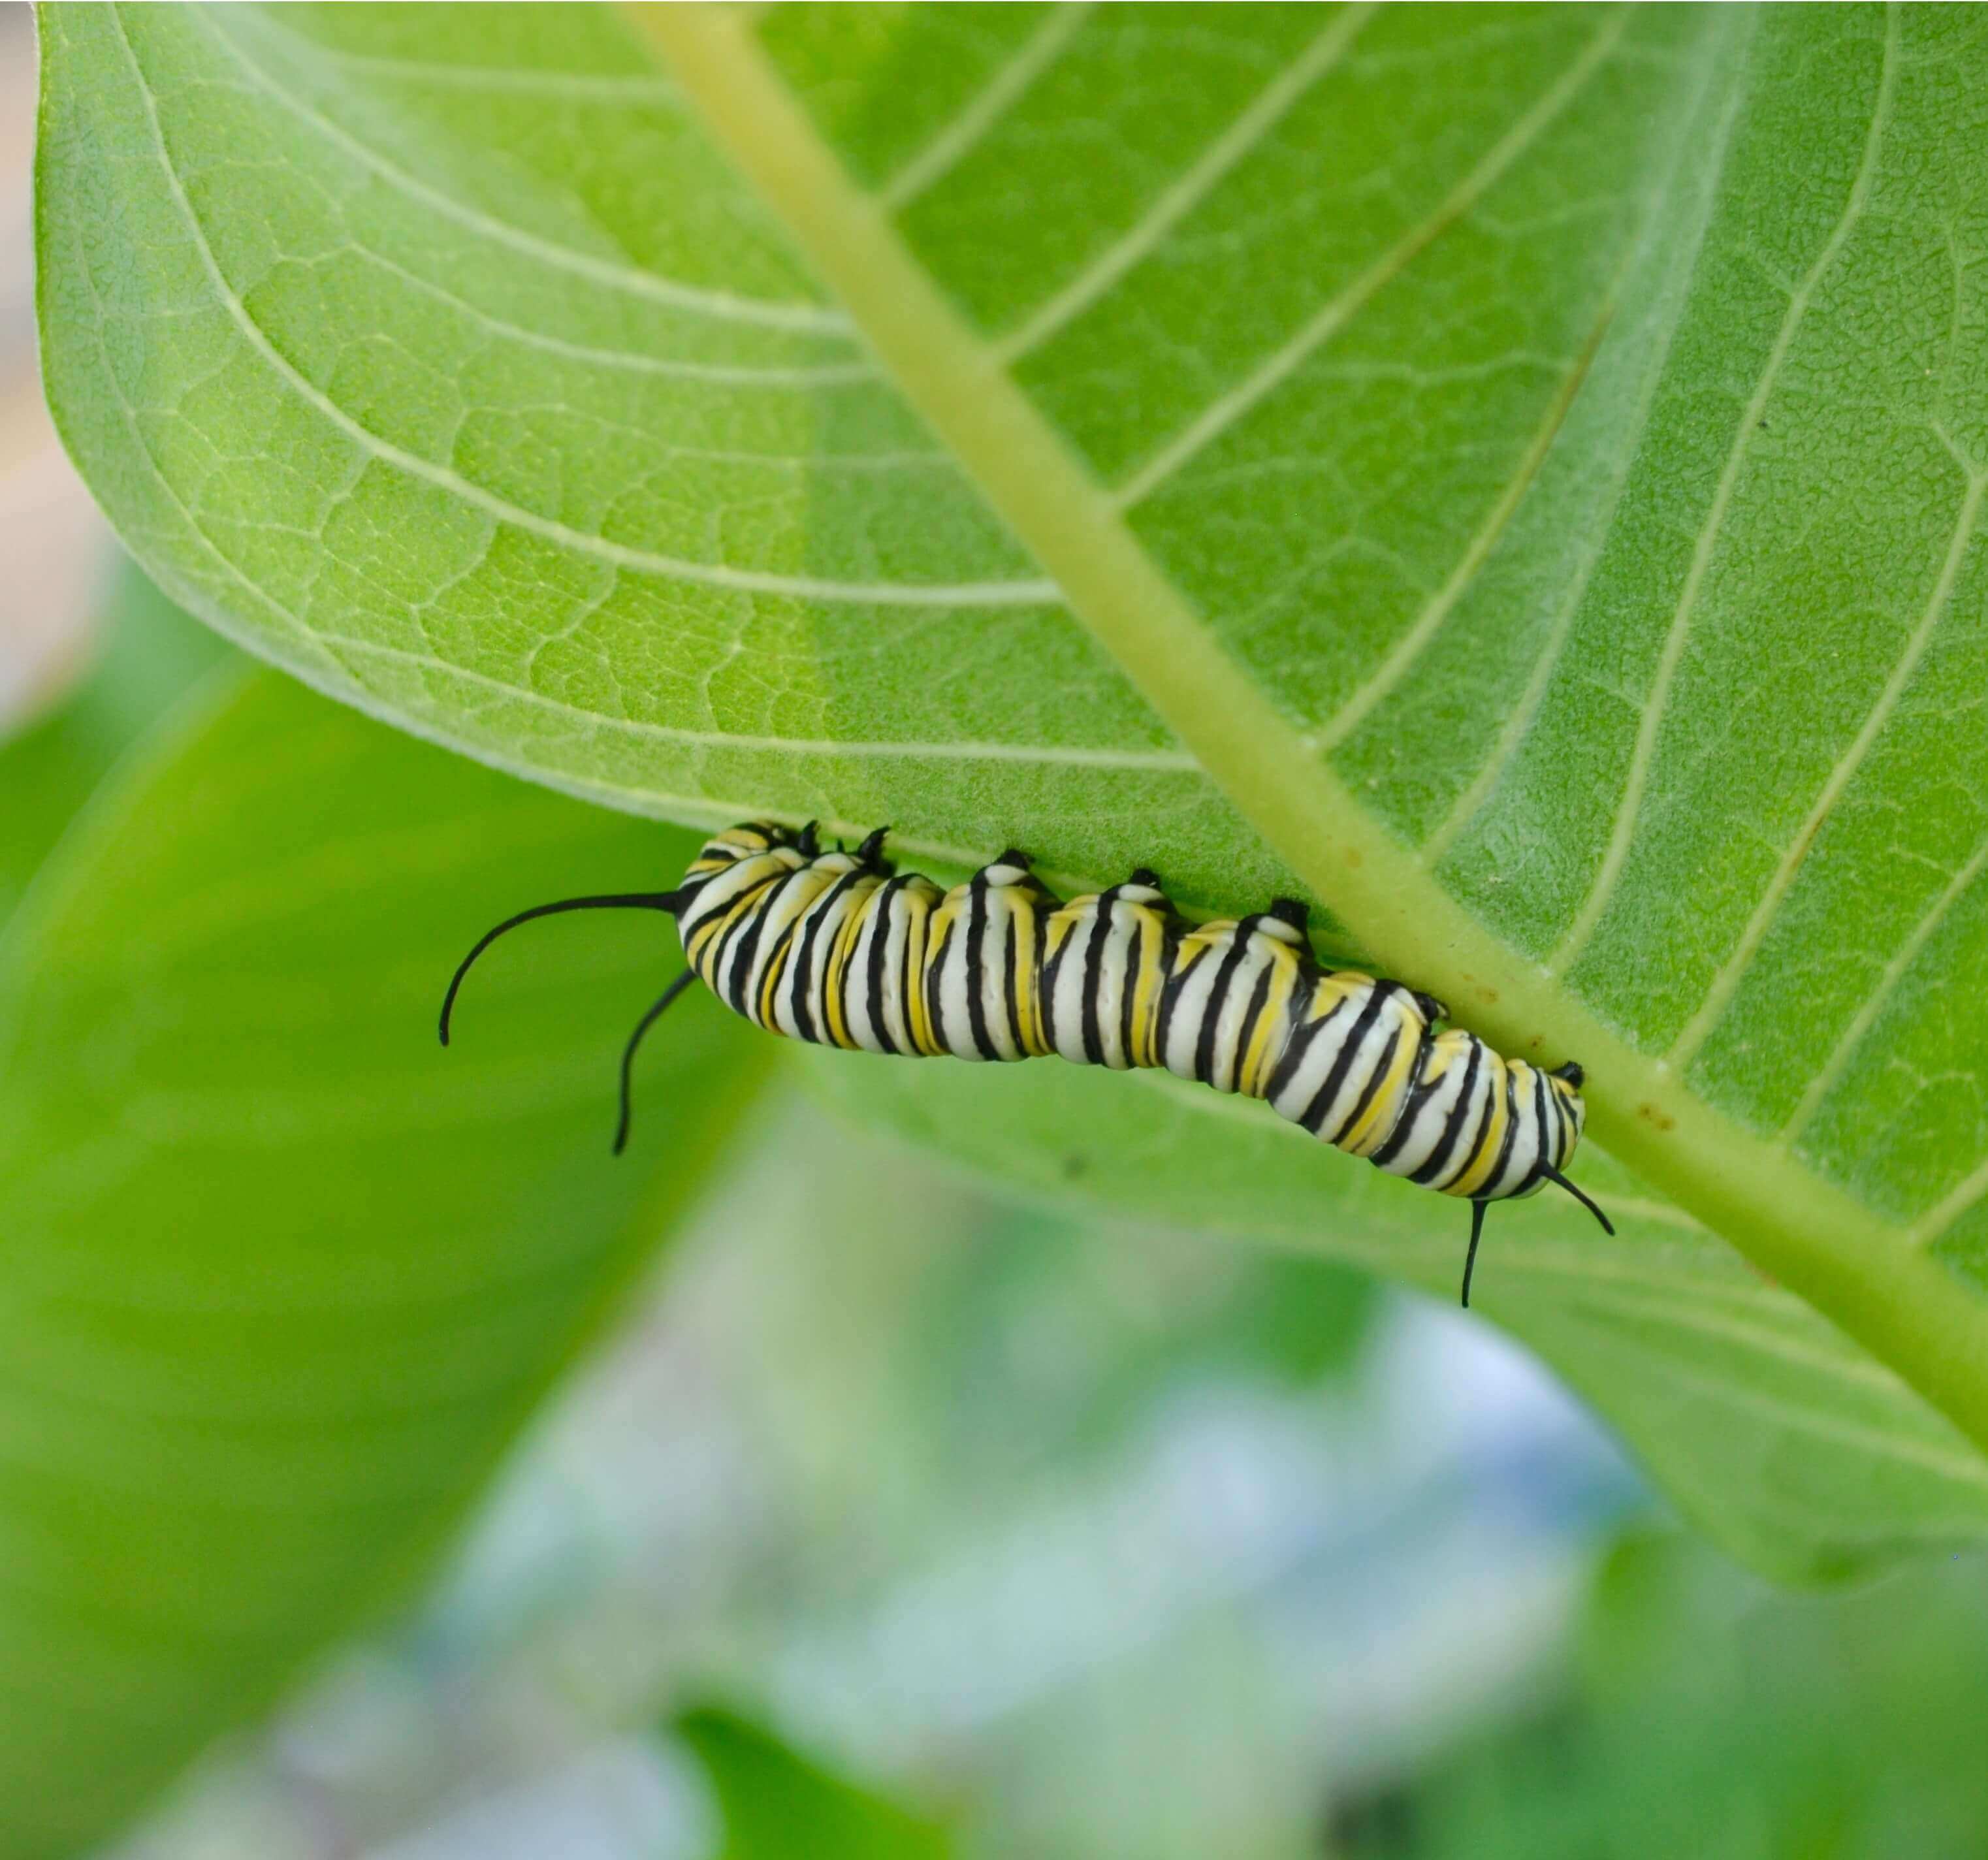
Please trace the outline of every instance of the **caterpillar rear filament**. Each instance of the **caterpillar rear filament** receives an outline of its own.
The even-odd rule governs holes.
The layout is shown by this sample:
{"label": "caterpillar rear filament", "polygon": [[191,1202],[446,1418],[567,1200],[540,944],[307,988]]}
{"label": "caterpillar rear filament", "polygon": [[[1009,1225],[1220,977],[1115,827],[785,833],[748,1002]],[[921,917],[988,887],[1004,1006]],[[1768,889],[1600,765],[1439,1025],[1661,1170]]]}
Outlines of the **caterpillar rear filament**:
{"label": "caterpillar rear filament", "polygon": [[1447,1010],[1428,995],[1352,970],[1326,971],[1313,959],[1303,904],[1285,899],[1242,919],[1191,925],[1172,907],[1149,869],[1097,894],[1062,901],[1033,876],[1027,856],[1010,850],[950,891],[884,859],[881,828],[853,850],[822,848],[815,830],[758,823],[733,827],[706,842],[676,891],[576,898],[527,909],[486,932],[456,969],[441,1010],[444,1046],[457,993],[471,966],[496,937],[539,916],[580,909],[637,907],[674,915],[691,966],[644,1014],[622,1052],[617,1154],[628,1138],[633,1060],[647,1030],[695,976],[726,1006],[770,1032],[813,1043],[882,1053],[1006,1062],[1054,1053],[1077,1064],[1155,1069],[1267,1102],[1279,1114],[1343,1151],[1472,1206],[1462,1300],[1466,1307],[1486,1206],[1557,1184],[1614,1233],[1605,1214],[1562,1172],[1583,1131],[1582,1069],[1570,1062],[1549,1072],[1503,1056],[1462,1028],[1436,1029]]}

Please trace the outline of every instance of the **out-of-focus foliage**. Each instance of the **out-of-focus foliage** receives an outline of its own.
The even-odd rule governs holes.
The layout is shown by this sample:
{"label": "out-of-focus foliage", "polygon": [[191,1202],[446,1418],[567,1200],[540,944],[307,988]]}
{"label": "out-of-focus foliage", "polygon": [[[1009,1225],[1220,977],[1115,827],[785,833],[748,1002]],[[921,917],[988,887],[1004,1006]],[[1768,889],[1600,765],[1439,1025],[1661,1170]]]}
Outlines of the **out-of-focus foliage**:
{"label": "out-of-focus foliage", "polygon": [[648,921],[492,952],[451,1054],[434,1045],[434,1003],[455,958],[484,924],[522,901],[684,860],[691,840],[519,785],[393,734],[265,671],[205,696],[83,816],[9,930],[0,966],[0,1202],[8,1211],[1,1301],[0,1852],[63,1855],[112,1828],[220,1728],[262,1709],[304,1658],[408,1592],[533,1405],[696,1192],[764,1064],[765,1049],[705,1001],[687,1004],[645,1077],[638,1158],[617,1167],[608,1156],[616,1043],[658,982],[664,940]]}
{"label": "out-of-focus foliage", "polygon": [[[1531,1346],[1614,1423],[1665,1489],[1723,1544],[1783,1579],[1813,1582],[1864,1574],[1942,1544],[1976,1538],[1988,1512],[1988,1462],[1888,1370],[1604,1157],[1590,1155],[1582,1172],[1619,1228],[1611,1239],[1571,1200],[1550,1193],[1490,1212],[1472,1301]],[[1155,1073],[1119,1075],[1041,1061],[1028,1078],[1007,1067],[910,1067],[860,1056],[816,1052],[808,1062],[843,1105],[1040,1199],[1081,1201],[1120,1216],[1239,1234],[1365,1266],[1453,1298],[1468,1222],[1462,1204],[1438,1204],[1435,1218],[1376,1172],[1293,1133],[1266,1109]]]}
{"label": "out-of-focus foliage", "polygon": [[722,1821],[723,1835],[718,1860],[945,1860],[954,1848],[943,1828],[809,1760],[754,1723],[729,1710],[705,1706],[674,1718],[669,1731],[692,1750],[712,1784]]}
{"label": "out-of-focus foliage", "polygon": [[87,796],[143,729],[157,720],[177,696],[220,663],[226,651],[214,635],[164,599],[144,577],[128,569],[109,612],[114,633],[84,678],[52,709],[0,743],[0,926],[11,915],[36,871]]}
{"label": "out-of-focus foliage", "polygon": [[1333,1851],[1342,1860],[1641,1860],[1650,1855],[1692,1855],[1710,1860],[1973,1860],[1988,1842],[1988,1774],[1977,1733],[1988,1696],[1988,1575],[1979,1556],[1927,1567],[1862,1595],[1819,1604],[1779,1598],[1686,1540],[1636,1537],[1610,1557],[1586,1612],[1570,1685],[1550,1709],[1486,1730],[1416,1774],[1337,1805]]}

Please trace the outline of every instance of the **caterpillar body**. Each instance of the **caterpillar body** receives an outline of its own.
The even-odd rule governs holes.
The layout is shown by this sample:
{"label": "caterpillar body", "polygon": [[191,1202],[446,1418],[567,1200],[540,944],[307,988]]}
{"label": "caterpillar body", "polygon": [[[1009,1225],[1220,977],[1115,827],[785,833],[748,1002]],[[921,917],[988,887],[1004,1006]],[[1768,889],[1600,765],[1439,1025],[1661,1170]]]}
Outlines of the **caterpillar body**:
{"label": "caterpillar body", "polygon": [[822,847],[815,830],[752,822],[707,840],[675,891],[565,899],[521,912],[488,932],[458,966],[441,1011],[444,1045],[457,992],[472,963],[496,937],[535,917],[581,908],[647,908],[674,915],[690,966],[642,1016],[623,1053],[618,1152],[627,1138],[631,1064],[647,1030],[695,976],[728,1006],[769,1032],[806,1041],[887,1054],[1005,1062],[1049,1055],[1115,1069],[1158,1067],[1220,1091],[1258,1098],[1313,1135],[1392,1173],[1472,1205],[1462,1296],[1466,1306],[1486,1206],[1557,1184],[1579,1199],[1612,1233],[1605,1215],[1563,1173],[1583,1131],[1582,1070],[1572,1062],[1549,1071],[1504,1056],[1447,1019],[1442,1003],[1399,982],[1320,966],[1305,935],[1306,907],[1288,899],[1239,919],[1192,925],[1175,910],[1149,869],[1093,895],[1060,901],[1033,874],[1026,855],[1011,850],[950,891],[884,858],[881,828],[854,849]]}

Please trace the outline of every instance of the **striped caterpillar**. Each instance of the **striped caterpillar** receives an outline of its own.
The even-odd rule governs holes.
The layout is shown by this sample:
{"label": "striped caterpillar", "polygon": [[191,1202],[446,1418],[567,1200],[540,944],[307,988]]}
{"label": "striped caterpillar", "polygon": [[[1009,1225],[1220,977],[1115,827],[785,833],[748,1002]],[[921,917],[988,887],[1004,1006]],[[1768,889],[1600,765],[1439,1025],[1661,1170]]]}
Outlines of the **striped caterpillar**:
{"label": "striped caterpillar", "polygon": [[1154,1068],[1260,1100],[1313,1135],[1389,1172],[1472,1203],[1461,1301],[1466,1306],[1486,1206],[1557,1184],[1614,1231],[1604,1213],[1562,1172],[1583,1131],[1582,1070],[1570,1062],[1549,1072],[1503,1056],[1462,1028],[1436,1031],[1443,1005],[1398,982],[1319,966],[1306,938],[1307,908],[1288,898],[1242,919],[1192,925],[1174,911],[1149,869],[1097,894],[1061,901],[1033,874],[1027,856],[1012,849],[949,891],[883,857],[884,828],[852,850],[823,850],[816,830],[756,822],[726,830],[705,844],[676,891],[573,898],[526,909],[488,931],[455,970],[440,1013],[444,1046],[456,996],[472,963],[497,937],[535,918],[582,908],[646,908],[674,915],[690,966],[642,1016],[622,1052],[617,1154],[627,1141],[632,1067],[644,1035],[694,978],[759,1027],[800,1040],[889,1054],[1008,1061],[1054,1053],[1077,1064]]}

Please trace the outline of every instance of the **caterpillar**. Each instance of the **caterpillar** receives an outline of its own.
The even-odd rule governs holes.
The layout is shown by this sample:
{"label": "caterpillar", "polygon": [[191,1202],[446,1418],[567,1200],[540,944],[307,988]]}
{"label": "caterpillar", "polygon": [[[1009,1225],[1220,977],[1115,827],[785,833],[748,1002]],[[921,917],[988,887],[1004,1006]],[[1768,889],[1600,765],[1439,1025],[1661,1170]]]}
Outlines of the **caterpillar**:
{"label": "caterpillar", "polygon": [[1012,848],[949,891],[885,858],[884,827],[855,847],[824,850],[814,823],[796,831],[763,821],[732,827],[705,842],[675,891],[572,898],[525,909],[485,932],[454,972],[440,1013],[442,1045],[463,980],[482,952],[509,930],[539,917],[587,908],[647,908],[674,915],[689,966],[639,1019],[621,1053],[617,1155],[629,1138],[633,1064],[644,1035],[694,979],[762,1029],[793,1039],[879,1053],[1006,1062],[1054,1053],[1077,1064],[1165,1069],[1222,1091],[1259,1099],[1314,1136],[1391,1173],[1472,1205],[1461,1300],[1466,1308],[1487,1206],[1558,1185],[1614,1233],[1604,1212],[1563,1172],[1584,1130],[1583,1069],[1571,1061],[1550,1071],[1505,1057],[1448,1020],[1442,1003],[1398,982],[1320,966],[1310,949],[1303,902],[1279,898],[1263,913],[1195,925],[1175,910],[1150,868],[1096,894],[1061,901],[1034,875],[1028,856]]}

